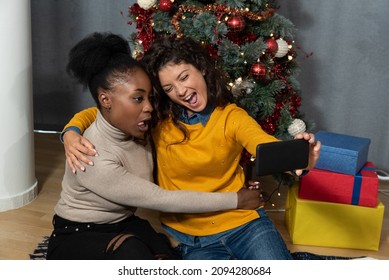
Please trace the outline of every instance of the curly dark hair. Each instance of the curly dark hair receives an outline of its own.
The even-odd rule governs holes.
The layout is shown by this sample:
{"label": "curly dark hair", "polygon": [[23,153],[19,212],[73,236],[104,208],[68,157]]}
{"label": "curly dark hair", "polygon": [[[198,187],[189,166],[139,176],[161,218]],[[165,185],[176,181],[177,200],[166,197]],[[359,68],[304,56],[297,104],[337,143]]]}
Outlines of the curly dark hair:
{"label": "curly dark hair", "polygon": [[131,51],[127,40],[118,35],[107,32],[103,33],[96,32],[87,36],[76,44],[69,52],[69,59],[66,70],[69,74],[77,79],[84,87],[88,87],[99,109],[100,105],[98,99],[98,88],[109,90],[118,82],[126,80],[130,72],[139,68],[145,70],[142,64],[131,57]]}
{"label": "curly dark hair", "polygon": [[166,37],[156,40],[142,58],[142,62],[150,76],[155,90],[155,96],[156,116],[157,120],[162,121],[171,116],[176,126],[183,132],[184,136],[183,142],[188,138],[188,132],[178,121],[184,109],[183,107],[173,102],[164,91],[161,86],[158,73],[163,67],[169,63],[179,64],[182,63],[190,64],[205,74],[204,76],[207,87],[208,102],[214,104],[218,107],[224,107],[234,101],[233,96],[227,85],[224,73],[217,69],[214,61],[212,61],[206,49],[201,45],[189,37],[179,38]]}

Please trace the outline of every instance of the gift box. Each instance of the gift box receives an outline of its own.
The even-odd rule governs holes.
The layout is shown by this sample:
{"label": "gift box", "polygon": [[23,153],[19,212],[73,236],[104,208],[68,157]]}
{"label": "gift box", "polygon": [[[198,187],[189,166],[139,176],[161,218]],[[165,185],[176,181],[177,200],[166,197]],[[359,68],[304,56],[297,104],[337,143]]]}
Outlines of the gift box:
{"label": "gift box", "polygon": [[384,205],[378,200],[377,207],[368,207],[336,203],[302,199],[298,197],[298,185],[296,184],[289,188],[286,201],[285,222],[293,244],[329,247],[345,248],[369,250],[373,250],[377,251],[379,248],[384,211]]}
{"label": "gift box", "polygon": [[349,204],[372,207],[376,207],[377,203],[379,182],[375,167],[372,162],[367,162],[364,166],[355,176],[351,175],[314,168],[306,175],[300,179],[299,198],[330,202]]}
{"label": "gift box", "polygon": [[366,162],[370,143],[370,139],[359,137],[323,131],[320,131],[315,134],[315,139],[320,141],[322,145],[319,158],[315,166],[316,168],[346,174],[355,175],[363,166]]}

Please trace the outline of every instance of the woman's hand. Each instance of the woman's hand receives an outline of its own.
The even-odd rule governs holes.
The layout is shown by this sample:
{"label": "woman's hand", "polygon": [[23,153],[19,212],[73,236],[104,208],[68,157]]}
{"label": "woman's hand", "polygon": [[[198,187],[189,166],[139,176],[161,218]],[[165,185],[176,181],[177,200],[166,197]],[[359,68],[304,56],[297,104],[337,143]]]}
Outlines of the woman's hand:
{"label": "woman's hand", "polygon": [[[307,140],[310,144],[309,155],[309,162],[307,168],[304,170],[309,170],[313,169],[316,164],[318,159],[319,159],[321,145],[320,141],[315,142],[315,138],[314,134],[305,132],[303,133],[295,135],[295,139],[303,139]],[[304,172],[300,169],[295,171],[296,175],[299,176]]]}
{"label": "woman's hand", "polygon": [[83,163],[93,166],[93,162],[85,155],[94,156],[98,156],[97,152],[95,149],[94,145],[81,135],[74,131],[70,130],[64,133],[63,138],[66,160],[73,173],[76,173],[76,167],[80,170],[85,171],[85,167]]}
{"label": "woman's hand", "polygon": [[261,193],[262,191],[259,185],[259,182],[255,182],[249,181],[248,184],[248,188],[243,188],[239,191],[238,192],[238,202],[237,209],[244,209],[249,210],[256,209],[262,206],[264,206],[264,200]]}

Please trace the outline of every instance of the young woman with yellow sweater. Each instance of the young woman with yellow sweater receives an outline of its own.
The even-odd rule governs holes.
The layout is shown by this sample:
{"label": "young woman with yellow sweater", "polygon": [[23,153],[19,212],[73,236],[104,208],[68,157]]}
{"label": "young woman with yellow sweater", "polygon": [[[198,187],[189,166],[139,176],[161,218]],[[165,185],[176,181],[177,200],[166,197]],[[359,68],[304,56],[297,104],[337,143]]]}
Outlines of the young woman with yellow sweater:
{"label": "young woman with yellow sweater", "polygon": [[[254,155],[257,144],[279,140],[264,132],[255,120],[248,115],[246,111],[234,104],[232,95],[227,87],[222,74],[218,72],[205,50],[191,39],[164,39],[155,42],[147,52],[142,60],[155,85],[156,111],[158,122],[152,131],[157,157],[158,185],[169,190],[194,190],[216,192],[236,192],[246,180],[243,170],[239,163],[243,147]],[[164,229],[180,242],[180,248],[184,259],[292,259],[288,249],[263,208],[255,210],[231,210],[223,212],[211,212],[203,214],[179,214],[163,213],[161,219]],[[83,154],[93,150],[92,144],[75,133],[65,133],[65,145],[69,164],[73,166],[82,166],[81,161],[88,162]],[[310,141],[310,161],[307,169],[311,169],[317,161],[320,151],[320,143],[315,143],[313,134],[306,133],[296,136]],[[85,127],[84,121],[93,115],[93,108],[79,114],[65,127],[65,131],[75,126],[82,132]]]}

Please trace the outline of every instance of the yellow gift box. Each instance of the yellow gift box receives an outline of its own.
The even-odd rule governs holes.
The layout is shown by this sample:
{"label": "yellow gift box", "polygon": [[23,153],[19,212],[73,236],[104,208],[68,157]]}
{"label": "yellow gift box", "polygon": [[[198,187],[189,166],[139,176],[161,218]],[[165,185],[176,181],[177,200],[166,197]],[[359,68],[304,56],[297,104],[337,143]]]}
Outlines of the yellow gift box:
{"label": "yellow gift box", "polygon": [[377,207],[370,207],[318,201],[298,198],[298,185],[296,184],[288,190],[286,203],[285,222],[293,243],[294,244],[317,246],[373,250],[377,251],[379,247],[384,211],[384,205],[379,200]]}

